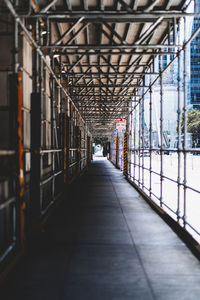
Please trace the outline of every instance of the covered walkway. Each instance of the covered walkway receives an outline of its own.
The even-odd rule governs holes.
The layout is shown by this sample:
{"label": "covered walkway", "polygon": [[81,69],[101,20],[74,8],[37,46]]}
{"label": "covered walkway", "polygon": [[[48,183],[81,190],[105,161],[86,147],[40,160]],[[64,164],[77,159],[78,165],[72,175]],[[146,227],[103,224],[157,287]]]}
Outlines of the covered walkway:
{"label": "covered walkway", "polygon": [[33,241],[31,249],[25,259],[12,275],[8,282],[9,287],[1,299],[40,300],[96,300],[171,299],[200,299],[200,263],[191,253],[185,245],[162,219],[155,213],[138,193],[125,179],[121,172],[105,159],[98,157],[92,164],[87,172],[76,186],[57,209],[46,225],[38,240]]}

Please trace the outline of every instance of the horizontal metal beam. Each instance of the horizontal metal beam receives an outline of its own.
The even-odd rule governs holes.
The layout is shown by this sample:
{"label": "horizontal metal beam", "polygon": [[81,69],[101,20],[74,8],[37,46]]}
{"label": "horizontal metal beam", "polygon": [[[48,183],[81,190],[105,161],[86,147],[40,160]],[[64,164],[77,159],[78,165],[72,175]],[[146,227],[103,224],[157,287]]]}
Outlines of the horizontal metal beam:
{"label": "horizontal metal beam", "polygon": [[[124,82],[124,79],[129,79],[129,76],[124,75],[126,74],[118,75],[120,74],[112,75],[95,74],[92,75],[86,75],[81,78],[81,79],[77,77],[70,77],[69,75],[68,79],[72,81],[75,79],[77,79],[77,82],[80,82],[82,78],[87,79],[89,79],[94,78],[92,79],[99,80],[101,77],[101,80],[105,81],[109,80],[111,85],[113,81],[111,80],[119,80]],[[131,76],[132,80],[136,80],[141,78],[142,74],[134,74],[134,76]],[[72,82],[71,86],[75,85],[76,87],[76,82]],[[104,76],[99,76],[102,75]]]}
{"label": "horizontal metal beam", "polygon": [[66,87],[71,88],[81,88],[85,87],[96,88],[114,88],[121,87],[119,88],[126,87],[141,88],[145,88],[148,87],[146,88],[150,87],[148,85],[146,86],[142,86],[134,84],[124,84],[126,85],[120,84],[112,84],[114,85],[108,84],[109,85],[105,84],[95,84],[89,85],[85,84],[81,84],[79,85],[74,86],[72,85],[66,85]]}
{"label": "horizontal metal beam", "polygon": [[99,113],[95,111],[91,112],[93,113],[86,113],[82,112],[82,113],[85,119],[86,117],[87,119],[96,117],[98,118],[105,117],[103,118],[108,120],[110,117],[114,117],[118,118],[123,115],[123,116],[127,116],[128,114],[128,112],[124,111],[120,111],[117,113],[114,112],[114,111],[109,114],[107,114],[104,112],[99,112]]}
{"label": "horizontal metal beam", "polygon": [[[90,99],[88,100],[83,99],[79,100],[80,101],[75,100],[75,103],[78,103],[78,105],[84,104],[83,105],[90,103],[94,103],[95,100],[97,103],[101,103],[103,101],[100,99],[95,99],[95,98],[91,100]],[[113,103],[117,104],[122,101],[124,102],[122,103],[126,103],[132,101],[132,99],[130,98],[123,98],[119,99],[113,100],[108,101],[108,105],[109,103]],[[105,103],[107,103],[106,100]],[[133,102],[135,102],[134,100]]]}
{"label": "horizontal metal beam", "polygon": [[[116,109],[116,106],[112,105],[113,106],[105,105],[98,106],[94,104],[93,105],[89,104],[91,105],[84,105],[86,106],[79,107],[80,111],[89,112],[99,111],[103,111],[108,112],[107,108],[110,112],[114,112],[114,109]],[[128,112],[126,111],[130,108],[127,106],[121,106],[121,112],[122,110]]]}
{"label": "horizontal metal beam", "polygon": [[[110,107],[110,108],[118,106],[121,102],[117,101],[118,102],[110,102],[112,103],[107,102],[103,102],[92,100],[94,101],[88,102],[78,103],[78,107],[80,108],[89,107]],[[126,108],[131,107],[127,101],[123,102],[122,101],[122,106],[120,107]]]}
{"label": "horizontal metal beam", "polygon": [[[59,51],[55,51],[53,55],[66,56],[72,55],[73,56],[80,55],[101,56],[101,57],[105,55],[118,55],[116,56],[123,55],[129,55],[146,56],[146,55],[150,56],[155,55],[153,56],[162,55],[176,55],[176,52],[168,51],[169,52],[156,51],[148,52],[126,51],[111,51],[101,52],[93,50],[92,49],[91,52],[85,52],[69,51],[71,52],[65,51],[66,52]],[[50,53],[49,55],[51,56]]]}
{"label": "horizontal metal beam", "polygon": [[[110,126],[111,126],[115,125],[113,124],[115,119],[117,118],[113,118],[109,120],[104,119],[106,120],[100,120],[101,119],[97,120],[99,119],[95,120],[95,121],[100,124],[101,124],[102,121],[105,123],[110,123],[109,127]],[[92,122],[93,122],[93,118],[92,118],[85,119],[85,122],[89,122],[87,123]]]}
{"label": "horizontal metal beam", "polygon": [[41,13],[29,15],[23,14],[18,17],[23,18],[40,18],[56,20],[58,22],[63,22],[63,20],[66,22],[71,22],[84,16],[84,20],[81,23],[89,21],[95,23],[102,23],[103,21],[116,23],[125,22],[141,22],[145,23],[147,22],[151,22],[158,18],[162,17],[165,19],[171,19],[185,17],[200,17],[200,13],[192,13],[182,12],[180,7],[180,10],[175,10],[171,11],[163,10],[151,12],[144,12],[144,10],[136,11],[133,13],[126,11],[103,11],[105,12],[99,11],[61,11],[45,13]]}
{"label": "horizontal metal beam", "polygon": [[[109,104],[110,102],[110,104],[114,103],[115,104],[119,102],[120,100],[121,102],[121,99],[111,100],[103,100],[100,98],[96,98],[96,97],[91,100],[91,99],[86,100],[88,99],[82,99],[78,100],[74,99],[75,102],[79,102],[79,104],[84,103],[88,103],[92,102],[91,103],[95,101],[99,103],[104,103]],[[124,102],[128,102],[130,99],[130,98],[128,99],[124,99]],[[112,98],[110,99],[115,99],[113,98]]]}
{"label": "horizontal metal beam", "polygon": [[[96,102],[97,103],[103,103],[103,101],[99,99],[85,100],[86,99],[76,100],[74,98],[74,102],[77,103],[78,103],[79,106],[82,105],[88,104]],[[109,103],[112,104],[112,103],[116,105],[117,104],[121,101],[123,100],[123,102],[124,104],[129,102],[130,100],[131,102],[131,98],[128,99],[126,99],[128,98],[120,99],[113,101],[115,100],[105,101],[104,100],[105,104],[109,105]]]}
{"label": "horizontal metal beam", "polygon": [[[94,112],[96,113],[96,116],[102,115],[103,116],[107,115],[108,116],[115,114],[121,113],[121,110],[109,111],[102,110],[104,111],[100,110],[99,109],[97,113],[97,111],[91,111],[93,110],[89,111],[88,110],[87,115],[89,114],[91,117],[93,113]],[[129,110],[124,111],[127,113],[128,111]]]}
{"label": "horizontal metal beam", "polygon": [[[110,120],[116,120],[117,118],[126,117],[127,115],[126,114],[122,112],[121,114],[120,112],[120,114],[109,117],[107,117],[101,120],[102,122],[106,120],[112,121]],[[100,121],[100,119],[92,117],[91,119],[95,120],[94,121],[94,122],[99,121]],[[84,116],[83,115],[84,119],[90,116]]]}
{"label": "horizontal metal beam", "polygon": [[103,44],[96,45],[98,44],[78,44],[78,43],[75,45],[60,45],[54,44],[46,46],[41,46],[41,49],[63,49],[61,50],[70,49],[82,49],[91,50],[112,49],[156,49],[168,49],[179,48],[183,46],[181,45],[170,45],[154,44],[150,44],[146,45],[136,44],[132,45],[128,44],[124,45],[125,44],[117,44],[113,45]]}
{"label": "horizontal metal beam", "polygon": [[[83,105],[79,105],[79,107],[78,105],[79,109],[87,107],[100,107],[105,108],[103,107],[111,108],[116,107],[116,106],[118,103],[113,104],[115,103],[112,104],[112,105],[108,102],[103,103],[105,102],[100,103],[102,102],[99,103],[94,101],[90,102],[92,103],[85,102],[87,103],[83,103]],[[120,107],[127,108],[132,106],[128,106],[127,103],[123,103],[125,104]]]}
{"label": "horizontal metal beam", "polygon": [[[98,92],[92,92],[87,94],[85,93],[82,94],[82,93],[77,96],[76,94],[72,95],[74,94],[69,95],[74,99],[79,97],[83,98],[82,97],[86,98],[87,97],[93,96],[100,97],[103,95]],[[130,97],[135,97],[133,93],[129,94],[121,95],[117,95],[117,94],[112,96],[112,95],[105,96],[108,98],[106,99],[112,99],[113,96],[113,100],[115,98],[125,97],[129,98]],[[139,97],[141,98],[141,96],[136,96]]]}
{"label": "horizontal metal beam", "polygon": [[96,106],[91,107],[91,110],[89,106],[86,106],[81,109],[79,110],[85,113],[86,114],[90,114],[90,115],[95,112],[98,114],[103,114],[110,113],[113,111],[111,111],[107,109],[106,110],[106,106],[102,107],[104,106],[99,107],[99,106],[94,107]]}
{"label": "horizontal metal beam", "polygon": [[[85,114],[90,115],[95,112],[95,113],[106,114],[108,113],[111,114],[117,111],[114,110],[112,111],[110,110],[111,111],[106,111],[104,106],[104,109],[103,107],[100,109],[96,108],[95,110],[94,107],[91,109],[90,110],[89,106],[87,110],[86,108],[84,109],[79,110],[84,113],[82,115],[84,116]],[[117,112],[122,112],[127,113],[127,110],[122,109]]]}
{"label": "horizontal metal beam", "polygon": [[93,120],[93,121],[104,122],[111,122],[120,116],[118,115],[114,116],[111,116],[108,118],[109,117],[105,118],[101,118],[97,116],[96,118],[94,117],[89,117],[91,118],[87,117],[89,118],[84,118],[85,122]]}
{"label": "horizontal metal beam", "polygon": [[[119,77],[117,75],[121,75],[121,78],[124,78],[127,74],[127,76],[130,75],[159,75],[159,73],[157,72],[148,72],[148,73],[135,71],[129,72],[124,71],[122,72],[115,72],[117,73],[111,72],[104,72],[100,73],[96,72],[89,72],[85,71],[87,72],[87,76],[95,76],[97,75],[102,77],[103,76],[114,76],[116,75],[118,79]],[[68,75],[70,79],[77,76],[82,75],[83,75],[83,72],[75,72],[73,73],[67,73],[67,75]],[[121,67],[120,65],[119,67]],[[82,67],[82,64],[81,65]]]}
{"label": "horizontal metal beam", "polygon": [[[81,67],[108,67],[108,65],[104,63],[100,64],[94,63],[89,64],[89,63],[82,62],[81,65]],[[131,64],[123,63],[112,63],[113,66],[122,67],[129,67],[130,65]],[[134,63],[136,64],[132,64],[132,66],[137,67],[147,67],[147,64],[140,64]],[[67,64],[69,63],[62,62],[63,67],[64,66],[68,66],[69,67],[74,66],[71,64]]]}
{"label": "horizontal metal beam", "polygon": [[[103,116],[108,115],[109,116],[114,114],[115,112],[117,114],[121,112],[121,110],[108,111],[104,110],[100,110],[97,112],[96,110],[97,115],[96,113],[97,117],[98,116],[102,114]],[[91,115],[89,116],[91,116],[93,112],[94,112],[96,111],[92,111],[93,110],[89,111],[86,113]],[[126,111],[127,114],[128,110],[128,108]]]}

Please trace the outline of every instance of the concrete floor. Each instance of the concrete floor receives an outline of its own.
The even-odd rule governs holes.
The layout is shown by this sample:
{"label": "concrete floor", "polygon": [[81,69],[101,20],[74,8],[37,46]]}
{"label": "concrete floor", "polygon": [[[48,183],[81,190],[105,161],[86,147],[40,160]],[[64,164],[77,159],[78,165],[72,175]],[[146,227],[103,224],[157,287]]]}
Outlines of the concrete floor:
{"label": "concrete floor", "polygon": [[112,164],[106,160],[100,158],[95,160],[86,175],[82,178],[81,182],[61,205],[57,210],[48,223],[45,230],[31,251],[12,275],[9,282],[9,289],[5,291],[2,300],[69,300],[138,300],[165,299],[173,300],[180,299],[191,300],[200,299],[200,263],[191,253],[183,243],[168,226],[148,205],[125,179],[120,171],[114,168]]}

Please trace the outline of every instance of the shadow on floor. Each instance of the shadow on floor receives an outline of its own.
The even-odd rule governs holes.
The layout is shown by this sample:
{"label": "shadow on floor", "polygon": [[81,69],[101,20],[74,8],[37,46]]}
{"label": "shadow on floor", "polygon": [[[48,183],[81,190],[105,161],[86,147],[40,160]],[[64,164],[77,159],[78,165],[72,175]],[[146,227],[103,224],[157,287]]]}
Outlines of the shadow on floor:
{"label": "shadow on floor", "polygon": [[190,300],[200,299],[200,264],[183,243],[167,225],[148,205],[137,192],[124,178],[122,173],[103,157],[96,157],[89,170],[82,178],[77,186],[73,186],[70,192],[48,222],[40,237],[33,241],[31,249],[24,259],[10,277],[7,288],[3,290],[2,300],[48,300],[123,300],[180,299]]}

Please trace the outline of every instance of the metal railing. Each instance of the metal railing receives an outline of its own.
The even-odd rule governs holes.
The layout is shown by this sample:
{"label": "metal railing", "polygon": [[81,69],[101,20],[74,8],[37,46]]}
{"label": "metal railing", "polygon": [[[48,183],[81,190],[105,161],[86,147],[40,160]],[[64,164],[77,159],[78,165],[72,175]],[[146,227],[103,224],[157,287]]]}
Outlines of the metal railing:
{"label": "metal railing", "polygon": [[[155,58],[149,72],[155,71],[155,66],[159,60],[160,66],[159,74],[156,78],[149,74],[144,77],[144,81],[149,83],[149,87],[140,89],[133,95],[132,104],[128,120],[130,136],[129,134],[129,141],[128,168],[127,177],[138,186],[138,188],[162,208],[200,243],[200,223],[199,219],[200,199],[200,184],[198,178],[200,178],[200,168],[198,167],[200,162],[200,147],[194,148],[195,134],[190,132],[188,118],[191,109],[188,105],[189,101],[188,97],[189,93],[188,80],[188,57],[189,53],[188,48],[193,39],[199,34],[199,26],[189,39],[186,38],[186,27],[184,18],[181,30],[181,19],[177,28],[177,35],[180,35],[182,30],[184,38],[183,46],[167,65],[164,69],[162,57]],[[172,135],[174,138],[174,143],[172,146]],[[168,83],[168,78],[172,79]]]}

